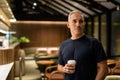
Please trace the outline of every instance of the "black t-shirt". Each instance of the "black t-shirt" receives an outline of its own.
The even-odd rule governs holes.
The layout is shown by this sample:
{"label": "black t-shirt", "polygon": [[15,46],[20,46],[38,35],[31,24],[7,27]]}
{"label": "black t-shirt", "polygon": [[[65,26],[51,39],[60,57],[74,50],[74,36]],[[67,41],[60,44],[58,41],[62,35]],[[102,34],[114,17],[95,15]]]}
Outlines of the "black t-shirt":
{"label": "black t-shirt", "polygon": [[74,74],[66,74],[65,76],[65,80],[95,80],[95,79],[97,72],[97,63],[103,60],[106,60],[106,56],[101,43],[96,39],[85,35],[80,38],[75,40],[69,39],[65,41],[61,44],[60,50],[60,54],[58,60],[58,64],[60,64],[64,66],[67,62],[67,61],[73,59],[74,61],[75,59],[77,63],[76,66],[76,70]]}

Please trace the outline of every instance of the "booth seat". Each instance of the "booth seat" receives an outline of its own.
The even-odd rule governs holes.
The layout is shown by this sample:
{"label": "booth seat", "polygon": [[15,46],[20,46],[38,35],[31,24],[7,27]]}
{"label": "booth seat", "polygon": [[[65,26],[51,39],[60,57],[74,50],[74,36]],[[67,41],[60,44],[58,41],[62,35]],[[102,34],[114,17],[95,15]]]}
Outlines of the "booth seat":
{"label": "booth seat", "polygon": [[[26,48],[25,48],[19,51],[20,55],[21,56],[25,58],[26,60],[28,58],[35,59],[35,61],[39,61],[39,58],[40,60],[42,56],[42,59],[46,59],[45,58],[53,60],[56,65],[58,55],[59,47],[28,47]],[[19,76],[19,61],[16,61],[15,63],[16,73],[15,71],[16,76]],[[23,65],[23,69],[25,69],[24,66],[25,68],[25,62],[23,62],[22,67]],[[25,74],[25,70],[23,72],[23,76]]]}
{"label": "booth seat", "polygon": [[38,47],[26,47],[28,48],[24,48],[25,54],[26,56],[24,57],[34,57],[34,53],[35,54]]}
{"label": "booth seat", "polygon": [[53,54],[58,54],[59,48],[60,47],[41,47],[36,49],[36,53],[40,53]]}
{"label": "booth seat", "polygon": [[49,60],[54,60],[55,63],[57,63],[57,61],[59,54],[58,55],[59,51],[59,47],[41,47],[36,49],[35,58],[39,60],[43,59],[46,60],[46,59]]}
{"label": "booth seat", "polygon": [[35,57],[33,56],[37,53],[39,53],[39,56],[41,52],[41,56],[43,53],[44,55],[47,54],[58,54],[59,49],[58,45],[57,47],[32,47],[24,48],[25,54],[26,56],[24,57]]}
{"label": "booth seat", "polygon": [[109,75],[107,76],[106,76],[105,80],[120,80],[120,75]]}

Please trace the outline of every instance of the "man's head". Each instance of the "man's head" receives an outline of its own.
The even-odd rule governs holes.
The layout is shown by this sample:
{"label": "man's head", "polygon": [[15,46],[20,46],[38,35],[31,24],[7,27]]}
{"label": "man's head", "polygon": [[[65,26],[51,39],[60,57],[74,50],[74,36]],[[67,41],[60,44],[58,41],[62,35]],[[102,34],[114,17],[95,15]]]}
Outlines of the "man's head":
{"label": "man's head", "polygon": [[83,22],[84,20],[84,14],[81,12],[76,10],[71,12],[70,12],[68,16],[68,21],[69,21],[72,14],[78,13],[82,16]]}
{"label": "man's head", "polygon": [[67,25],[71,32],[72,36],[81,36],[84,32],[84,28],[85,24],[84,19],[84,15],[79,11],[73,11],[69,14],[68,18],[68,22]]}

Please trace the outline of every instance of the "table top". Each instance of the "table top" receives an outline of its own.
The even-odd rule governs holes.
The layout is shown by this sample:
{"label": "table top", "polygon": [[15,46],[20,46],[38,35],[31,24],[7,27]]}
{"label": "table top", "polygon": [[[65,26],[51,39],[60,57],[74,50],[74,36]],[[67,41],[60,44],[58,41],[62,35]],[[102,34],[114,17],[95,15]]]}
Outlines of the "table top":
{"label": "table top", "polygon": [[41,61],[36,61],[36,64],[46,65],[53,64],[55,62],[52,60],[39,60]]}
{"label": "table top", "polygon": [[114,64],[116,64],[117,61],[112,59],[108,59],[110,60],[107,60],[107,65]]}

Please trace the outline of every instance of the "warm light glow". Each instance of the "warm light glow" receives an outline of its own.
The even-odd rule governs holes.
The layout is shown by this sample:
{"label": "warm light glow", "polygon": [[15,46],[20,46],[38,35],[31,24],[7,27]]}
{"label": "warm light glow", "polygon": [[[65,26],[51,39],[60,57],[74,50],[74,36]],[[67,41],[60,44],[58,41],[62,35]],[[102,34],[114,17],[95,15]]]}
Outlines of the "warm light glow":
{"label": "warm light glow", "polygon": [[15,34],[17,32],[13,31],[5,31],[0,29],[0,32],[4,34],[6,34],[10,33],[11,34]]}
{"label": "warm light glow", "polygon": [[36,24],[66,24],[68,22],[66,21],[17,21],[14,23],[20,23],[31,24],[29,23]]}
{"label": "warm light glow", "polygon": [[120,6],[119,5],[116,7],[117,11],[120,11]]}
{"label": "warm light glow", "polygon": [[16,19],[10,19],[10,22],[16,22]]}

